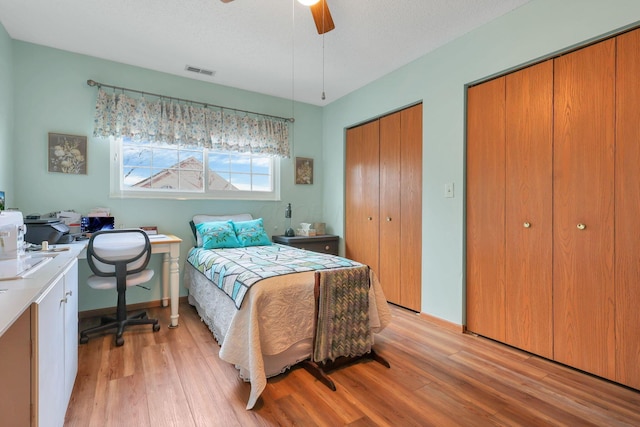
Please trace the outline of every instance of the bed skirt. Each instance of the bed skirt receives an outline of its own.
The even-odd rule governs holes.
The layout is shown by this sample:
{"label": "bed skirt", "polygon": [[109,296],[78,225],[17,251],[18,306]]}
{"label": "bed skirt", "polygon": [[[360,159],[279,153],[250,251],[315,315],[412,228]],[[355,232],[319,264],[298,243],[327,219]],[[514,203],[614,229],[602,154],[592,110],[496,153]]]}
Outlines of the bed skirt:
{"label": "bed skirt", "polygon": [[[265,279],[251,288],[240,310],[236,309],[233,301],[190,264],[184,263],[184,285],[189,291],[189,302],[194,306],[221,346],[219,357],[235,366],[239,371],[241,378],[251,383],[251,393],[246,409],[252,409],[266,385],[267,378],[278,375],[294,365],[310,357],[313,350],[313,324],[315,305],[313,292],[315,279],[313,271]],[[379,332],[390,322],[391,315],[380,285],[372,271],[369,299],[370,318],[372,332]]]}

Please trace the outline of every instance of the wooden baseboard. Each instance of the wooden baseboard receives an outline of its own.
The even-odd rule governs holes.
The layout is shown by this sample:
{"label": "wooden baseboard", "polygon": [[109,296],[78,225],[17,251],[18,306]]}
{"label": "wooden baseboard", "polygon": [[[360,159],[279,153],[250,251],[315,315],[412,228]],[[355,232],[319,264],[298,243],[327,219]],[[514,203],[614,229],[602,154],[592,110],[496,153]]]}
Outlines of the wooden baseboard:
{"label": "wooden baseboard", "polygon": [[[111,315],[116,311],[116,307],[114,305],[113,307],[109,307],[91,310],[82,311],[78,313],[79,319],[98,317],[102,316]],[[161,300],[155,300],[146,302],[134,304],[127,304],[127,311],[133,311],[144,310],[149,308],[153,308],[162,306]],[[188,301],[188,296],[179,297],[179,303],[183,303]]]}
{"label": "wooden baseboard", "polygon": [[447,321],[443,319],[430,315],[421,312],[419,315],[420,317],[428,322],[438,326],[458,333],[462,333],[465,331],[465,327],[462,325]]}
{"label": "wooden baseboard", "polygon": [[392,305],[408,312],[414,313],[424,320],[430,323],[448,330],[458,333],[463,333],[466,331],[466,327],[464,325],[460,325],[422,312],[418,312],[414,310],[401,306],[391,302],[387,303]]}

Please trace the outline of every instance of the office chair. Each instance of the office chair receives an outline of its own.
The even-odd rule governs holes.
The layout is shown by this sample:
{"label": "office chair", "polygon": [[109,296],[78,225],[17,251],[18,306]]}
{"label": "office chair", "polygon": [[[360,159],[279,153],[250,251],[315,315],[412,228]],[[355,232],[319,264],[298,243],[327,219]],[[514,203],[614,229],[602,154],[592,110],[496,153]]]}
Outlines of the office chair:
{"label": "office chair", "polygon": [[160,326],[157,319],[149,319],[144,311],[127,317],[126,302],[126,291],[127,287],[139,285],[148,281],[153,277],[154,271],[146,268],[151,255],[151,246],[148,236],[142,230],[134,229],[119,229],[117,230],[104,230],[93,233],[89,241],[87,249],[87,261],[94,274],[88,278],[87,284],[94,289],[117,289],[117,310],[116,317],[102,317],[100,325],[82,331],[80,335],[80,344],[88,343],[89,334],[115,329],[116,336],[115,340],[117,347],[124,344],[123,334],[125,327],[132,325],[152,324],[154,332],[159,330]]}

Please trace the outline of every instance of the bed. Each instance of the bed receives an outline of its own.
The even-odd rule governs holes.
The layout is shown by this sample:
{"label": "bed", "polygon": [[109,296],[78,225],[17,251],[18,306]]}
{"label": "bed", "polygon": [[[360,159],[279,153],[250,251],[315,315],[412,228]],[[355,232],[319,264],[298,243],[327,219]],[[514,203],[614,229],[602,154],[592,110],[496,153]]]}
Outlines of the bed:
{"label": "bed", "polygon": [[[262,223],[248,214],[227,216],[196,215],[191,222],[197,244],[190,250],[184,269],[184,283],[189,292],[189,301],[209,328],[220,345],[220,358],[234,365],[239,371],[240,377],[252,385],[246,409],[252,409],[267,383],[267,378],[278,375],[297,363],[310,358],[313,350],[315,308],[314,289],[314,275],[317,270],[356,268],[363,265],[344,258],[302,250],[265,241],[263,236],[248,246],[208,248],[206,240],[207,229],[195,228],[214,223],[230,222],[234,225]],[[383,292],[375,274],[369,271],[368,314],[372,334],[379,332],[389,323],[391,316]],[[238,259],[251,258],[259,268],[272,259],[295,257],[294,265],[280,265],[274,268],[278,274],[266,268],[260,273],[261,277],[254,281],[255,277],[249,279],[250,286],[245,288],[229,277],[239,278],[244,272],[228,273],[238,267]],[[219,246],[222,239],[217,235],[215,239]],[[216,285],[207,275],[214,279]]]}

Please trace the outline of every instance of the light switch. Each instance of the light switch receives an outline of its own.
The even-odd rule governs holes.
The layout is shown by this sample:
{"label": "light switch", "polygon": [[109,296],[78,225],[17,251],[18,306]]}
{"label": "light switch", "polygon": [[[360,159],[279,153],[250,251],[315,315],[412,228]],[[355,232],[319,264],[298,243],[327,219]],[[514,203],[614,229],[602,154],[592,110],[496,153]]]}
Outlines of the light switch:
{"label": "light switch", "polygon": [[454,196],[454,183],[446,183],[445,186],[444,193],[444,197],[447,198],[453,198]]}

